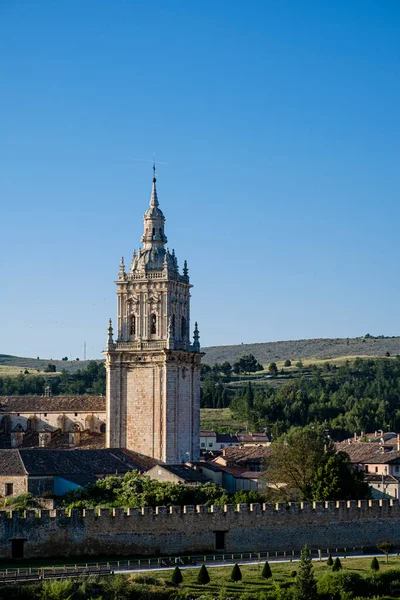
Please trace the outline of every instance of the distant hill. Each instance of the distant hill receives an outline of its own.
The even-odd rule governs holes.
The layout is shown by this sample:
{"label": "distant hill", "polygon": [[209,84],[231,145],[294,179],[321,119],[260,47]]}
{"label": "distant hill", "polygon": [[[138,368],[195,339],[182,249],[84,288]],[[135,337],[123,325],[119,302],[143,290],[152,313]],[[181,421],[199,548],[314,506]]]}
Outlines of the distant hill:
{"label": "distant hill", "polygon": [[[64,369],[71,372],[77,371],[79,369],[85,369],[90,361],[67,361],[47,359],[27,358],[8,355],[4,354],[0,354],[0,366],[5,367],[19,367],[22,369],[27,369],[33,372],[37,370],[44,371],[50,362],[56,365],[57,372]],[[0,374],[1,376],[1,369]]]}
{"label": "distant hill", "polygon": [[[320,359],[326,359],[347,356],[351,357],[360,356],[385,356],[388,351],[391,356],[400,355],[400,337],[393,337],[377,338],[371,337],[369,338],[344,338],[297,340],[209,347],[201,348],[205,355],[203,362],[212,365],[216,362],[222,362],[226,360],[231,363],[244,354],[253,354],[261,364],[266,364],[287,359],[296,360],[311,358]],[[0,354],[0,366],[19,367],[23,369],[44,371],[50,361],[56,365],[57,371],[66,370],[71,372],[85,368],[90,361],[68,361],[19,357]]]}
{"label": "distant hill", "polygon": [[388,351],[391,356],[400,355],[400,337],[371,338],[350,338],[347,342],[346,338],[296,340],[224,346],[220,346],[201,348],[205,355],[203,362],[212,365],[216,362],[228,361],[232,364],[235,360],[244,354],[253,354],[262,365],[286,359],[297,360],[309,358],[326,359],[344,356],[384,356]]}

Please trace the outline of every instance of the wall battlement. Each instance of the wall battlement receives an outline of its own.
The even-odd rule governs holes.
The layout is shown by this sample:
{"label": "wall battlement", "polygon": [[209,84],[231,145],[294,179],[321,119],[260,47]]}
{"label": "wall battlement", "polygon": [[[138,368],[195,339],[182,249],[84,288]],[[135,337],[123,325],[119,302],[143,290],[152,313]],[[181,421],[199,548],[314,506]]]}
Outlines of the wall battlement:
{"label": "wall battlement", "polygon": [[245,504],[229,505],[204,505],[166,506],[122,509],[118,508],[110,509],[106,508],[81,510],[73,509],[69,511],[64,509],[46,510],[34,509],[23,511],[14,511],[0,510],[0,519],[35,519],[44,520],[61,518],[80,519],[92,519],[111,520],[115,518],[122,517],[129,520],[136,517],[141,520],[145,518],[158,519],[165,517],[205,514],[212,515],[222,515],[239,513],[244,514],[255,514],[260,516],[276,518],[277,515],[286,515],[292,519],[299,517],[303,514],[342,516],[348,519],[366,518],[370,516],[384,515],[389,517],[400,517],[400,501],[393,499],[381,499],[378,500],[340,501],[285,503]]}
{"label": "wall battlement", "polygon": [[146,555],[212,552],[223,549],[227,552],[298,550],[306,543],[313,548],[325,548],[361,546],[372,546],[383,540],[400,545],[400,502],[396,500],[367,500],[356,501],[272,504],[194,506],[145,508],[84,510],[74,509],[67,513],[64,509],[51,510],[0,511],[0,557],[9,558],[16,544],[24,544],[24,555],[28,558],[49,556],[108,555]]}

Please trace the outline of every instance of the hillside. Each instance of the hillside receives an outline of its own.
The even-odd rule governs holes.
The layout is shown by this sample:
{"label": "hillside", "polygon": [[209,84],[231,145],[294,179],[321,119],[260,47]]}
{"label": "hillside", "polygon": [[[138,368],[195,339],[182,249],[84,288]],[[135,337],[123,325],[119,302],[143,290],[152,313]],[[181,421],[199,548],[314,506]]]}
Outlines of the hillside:
{"label": "hillside", "polygon": [[345,356],[385,356],[386,352],[393,356],[400,353],[400,337],[393,337],[389,338],[351,338],[347,342],[347,338],[296,340],[224,346],[207,347],[202,349],[205,355],[203,362],[212,365],[216,362],[228,361],[232,364],[235,360],[244,354],[253,354],[260,363],[265,365],[274,362],[289,359],[293,361],[308,358],[326,359]]}
{"label": "hillside", "polygon": [[[267,365],[271,362],[283,361],[289,359],[293,361],[303,359],[328,359],[338,357],[346,357],[385,356],[388,351],[391,356],[400,355],[400,336],[387,338],[346,338],[295,340],[224,346],[205,347],[201,349],[205,354],[203,362],[212,365],[216,362],[228,361],[232,363],[243,354],[253,354],[261,364]],[[55,363],[57,371],[65,370],[73,372],[79,369],[85,369],[89,361],[67,361],[18,357],[4,354],[0,354],[0,367],[11,367],[32,370],[32,374],[37,370],[44,371],[49,362]]]}
{"label": "hillside", "polygon": [[[4,354],[0,354],[0,374],[9,375],[17,375],[18,373],[17,368],[23,369],[28,369],[33,374],[38,371],[43,372],[46,368],[49,362],[55,364],[58,372],[64,369],[71,372],[77,371],[79,369],[85,369],[90,361],[68,361],[45,359],[41,359],[21,357],[13,356]],[[5,367],[9,367],[9,369],[5,369]]]}

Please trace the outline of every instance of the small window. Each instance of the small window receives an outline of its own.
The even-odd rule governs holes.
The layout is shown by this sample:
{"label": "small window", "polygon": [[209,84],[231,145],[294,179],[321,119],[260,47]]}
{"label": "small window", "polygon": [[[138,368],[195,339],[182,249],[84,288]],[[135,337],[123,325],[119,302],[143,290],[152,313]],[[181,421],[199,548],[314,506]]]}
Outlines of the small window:
{"label": "small window", "polygon": [[209,445],[209,447],[213,447],[213,442],[210,442]]}
{"label": "small window", "polygon": [[222,449],[226,446],[224,444],[220,444],[220,448]]}
{"label": "small window", "polygon": [[47,413],[44,413],[44,417],[47,417]]}
{"label": "small window", "polygon": [[156,326],[157,324],[157,319],[155,314],[153,313],[151,316],[151,334],[156,334],[157,330]]}
{"label": "small window", "polygon": [[375,467],[375,472],[378,473],[378,467]]}
{"label": "small window", "polygon": [[377,487],[380,488],[380,484],[379,483]]}
{"label": "small window", "polygon": [[78,415],[77,411],[75,414],[74,412],[74,416],[77,417]]}
{"label": "small window", "polygon": [[155,228],[153,228],[153,236],[155,236]]}
{"label": "small window", "polygon": [[399,465],[396,465],[395,467],[395,471],[398,472],[399,472]]}
{"label": "small window", "polygon": [[205,447],[206,446],[205,442],[201,442],[201,447]]}
{"label": "small window", "polygon": [[186,337],[186,321],[185,317],[182,317],[181,320],[181,337],[183,341]]}
{"label": "small window", "polygon": [[365,472],[368,473],[369,471],[369,469],[368,465],[365,465]]}
{"label": "small window", "polygon": [[17,413],[18,418],[20,415],[20,413]]}
{"label": "small window", "polygon": [[13,495],[13,483],[6,483],[5,486],[5,496],[9,496]]}

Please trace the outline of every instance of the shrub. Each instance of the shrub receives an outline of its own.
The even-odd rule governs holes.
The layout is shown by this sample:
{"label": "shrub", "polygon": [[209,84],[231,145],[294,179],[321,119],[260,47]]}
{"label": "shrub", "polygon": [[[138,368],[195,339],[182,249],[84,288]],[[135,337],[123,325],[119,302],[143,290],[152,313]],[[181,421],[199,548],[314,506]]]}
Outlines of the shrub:
{"label": "shrub", "polygon": [[180,582],[181,584],[183,580],[182,574],[180,570],[178,565],[176,565],[172,573],[172,575],[171,580],[173,584],[179,586]]}
{"label": "shrub", "polygon": [[366,580],[358,573],[347,571],[340,571],[342,572],[330,573],[326,573],[318,582],[318,591],[319,595],[335,600],[341,600],[344,598],[354,597],[356,594],[361,596],[368,595],[369,592]]}
{"label": "shrub", "polygon": [[294,578],[297,576],[297,572],[296,570],[292,570],[290,573],[290,575],[293,579]]}
{"label": "shrub", "polygon": [[329,551],[327,562],[327,566],[331,566],[333,565],[333,561],[331,553]]}
{"label": "shrub", "polygon": [[74,586],[71,580],[64,579],[56,580],[44,581],[42,587],[41,599],[45,600],[70,600],[74,591]]}
{"label": "shrub", "polygon": [[205,585],[209,583],[210,582],[210,578],[208,572],[207,567],[203,564],[200,569],[197,579],[197,584],[201,585]]}
{"label": "shrub", "polygon": [[163,585],[163,581],[151,575],[143,574],[139,575],[137,575],[133,577],[133,582],[138,584],[159,586]]}
{"label": "shrub", "polygon": [[342,565],[340,560],[339,557],[336,557],[332,567],[332,571],[335,572],[337,572],[341,570],[342,569]]}
{"label": "shrub", "polygon": [[370,565],[371,570],[375,571],[379,571],[379,563],[376,557],[373,557],[373,558]]}
{"label": "shrub", "polygon": [[242,580],[242,574],[239,565],[236,563],[235,563],[232,569],[231,574],[231,581],[232,581],[236,583]]}
{"label": "shrub", "polygon": [[288,359],[286,359],[284,363],[285,368],[286,367],[290,367],[291,365],[291,361]]}
{"label": "shrub", "polygon": [[266,561],[263,567],[262,572],[261,574],[262,578],[267,579],[273,576],[272,575],[272,574],[270,566],[268,562],[269,561]]}

